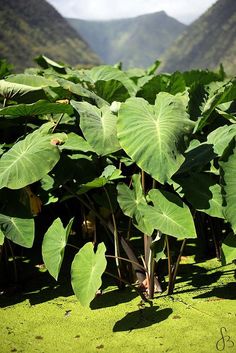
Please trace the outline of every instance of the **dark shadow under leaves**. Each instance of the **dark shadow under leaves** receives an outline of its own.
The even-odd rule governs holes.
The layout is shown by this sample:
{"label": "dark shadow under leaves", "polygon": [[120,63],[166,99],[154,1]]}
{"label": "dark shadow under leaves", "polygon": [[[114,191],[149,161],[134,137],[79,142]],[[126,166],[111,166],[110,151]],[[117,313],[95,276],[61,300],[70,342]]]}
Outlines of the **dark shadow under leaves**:
{"label": "dark shadow under leaves", "polygon": [[159,306],[153,306],[151,307],[146,307],[133,312],[128,313],[125,317],[120,320],[116,322],[113,328],[113,332],[130,331],[147,327],[151,326],[165,320],[171,315],[173,311],[171,308],[167,308],[159,310]]}
{"label": "dark shadow under leaves", "polygon": [[204,298],[217,297],[222,299],[226,299],[235,300],[236,298],[236,282],[231,282],[223,286],[215,287],[210,291],[199,295],[192,298],[195,299]]}
{"label": "dark shadow under leaves", "polygon": [[126,303],[131,301],[133,299],[138,295],[135,291],[130,289],[131,288],[126,288],[124,289],[117,289],[113,291],[110,291],[101,295],[96,296],[94,300],[91,302],[90,306],[92,310],[100,309],[102,308],[115,306],[122,303]]}
{"label": "dark shadow under leaves", "polygon": [[210,274],[208,274],[210,273],[194,275],[192,279],[192,286],[200,288],[205,286],[209,286],[214,283],[215,283],[219,280],[223,273],[222,271],[218,271]]}

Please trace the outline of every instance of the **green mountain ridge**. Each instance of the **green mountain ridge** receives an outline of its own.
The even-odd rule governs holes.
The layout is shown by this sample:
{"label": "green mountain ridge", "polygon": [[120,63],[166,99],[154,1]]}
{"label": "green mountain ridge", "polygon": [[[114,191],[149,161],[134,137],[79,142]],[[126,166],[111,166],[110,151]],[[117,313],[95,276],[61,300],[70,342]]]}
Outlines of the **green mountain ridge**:
{"label": "green mountain ridge", "polygon": [[1,28],[0,35],[0,59],[7,59],[14,67],[16,71],[20,71],[27,67],[34,65],[33,58],[41,54],[46,55],[55,60],[63,62],[72,65],[84,64],[88,65],[99,64],[100,60],[96,54],[90,49],[88,45],[58,12],[48,3],[44,0],[0,0],[0,24]]}
{"label": "green mountain ridge", "polygon": [[186,30],[164,54],[161,59],[162,59],[163,63],[161,67],[162,71],[172,71],[181,70],[179,71],[201,68],[215,69],[222,63],[226,72],[230,74],[236,74],[236,0],[218,0],[215,4],[190,26]]}
{"label": "green mountain ridge", "polygon": [[110,64],[114,64],[121,61],[125,67],[146,67],[153,63],[173,42],[184,30],[186,26],[168,15],[163,11],[159,12],[126,19],[103,21],[92,21],[68,18],[69,24],[73,26],[89,44],[92,49],[100,56],[105,63]]}

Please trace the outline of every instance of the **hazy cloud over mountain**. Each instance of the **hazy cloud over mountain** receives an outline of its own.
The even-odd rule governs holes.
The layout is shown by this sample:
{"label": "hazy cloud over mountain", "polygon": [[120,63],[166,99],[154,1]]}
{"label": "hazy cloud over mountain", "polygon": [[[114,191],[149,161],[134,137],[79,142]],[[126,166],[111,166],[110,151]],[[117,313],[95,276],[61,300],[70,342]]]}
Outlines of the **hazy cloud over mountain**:
{"label": "hazy cloud over mountain", "polygon": [[139,15],[163,10],[167,12],[167,14],[187,24],[191,22],[201,15],[209,7],[217,0],[46,0],[51,3],[63,16],[84,19],[110,19],[131,17]]}

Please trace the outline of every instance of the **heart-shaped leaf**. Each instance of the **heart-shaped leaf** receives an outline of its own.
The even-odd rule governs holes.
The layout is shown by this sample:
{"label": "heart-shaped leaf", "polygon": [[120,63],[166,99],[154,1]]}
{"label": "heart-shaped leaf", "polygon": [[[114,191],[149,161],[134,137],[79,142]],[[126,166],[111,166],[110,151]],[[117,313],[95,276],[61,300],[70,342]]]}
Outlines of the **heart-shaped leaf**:
{"label": "heart-shaped leaf", "polygon": [[143,214],[144,220],[154,228],[161,231],[162,233],[173,236],[179,239],[190,238],[196,238],[196,233],[194,224],[192,216],[190,211],[188,207],[184,204],[180,198],[170,192],[162,191],[155,189],[149,190],[148,196],[150,200],[153,204],[153,206],[140,206],[140,209]]}
{"label": "heart-shaped leaf", "polygon": [[42,250],[43,260],[46,267],[51,275],[57,280],[63,260],[65,247],[67,243],[68,238],[71,228],[73,221],[73,217],[69,222],[65,229],[60,219],[61,218],[57,218],[49,228],[45,234],[43,239]]}
{"label": "heart-shaped leaf", "polygon": [[88,306],[95,296],[96,292],[102,284],[101,277],[104,272],[106,268],[107,262],[105,256],[106,248],[103,242],[98,245],[96,253],[94,253],[94,245],[90,242],[86,243],[76,255],[73,261],[71,269],[72,285],[75,294],[78,299],[83,306]]}
{"label": "heart-shaped leaf", "polygon": [[94,149],[96,153],[100,155],[104,155],[112,153],[120,149],[120,146],[117,137],[117,132],[116,127],[117,119],[116,115],[113,114],[108,106],[104,106],[100,109],[86,102],[81,102],[71,101],[72,106],[79,112],[80,116],[80,126],[82,130],[83,134],[88,142]]}
{"label": "heart-shaped leaf", "polygon": [[154,229],[153,226],[144,219],[140,210],[140,206],[147,206],[147,204],[143,192],[140,180],[140,176],[136,174],[132,178],[132,183],[133,189],[131,189],[124,183],[120,183],[117,187],[118,195],[117,199],[120,206],[124,214],[132,218],[134,226],[142,232],[148,235],[152,235]]}
{"label": "heart-shaped leaf", "polygon": [[151,175],[155,179],[162,183],[167,182],[170,178],[178,169],[184,160],[183,153],[186,148],[185,139],[193,126],[193,122],[189,120],[185,105],[183,99],[179,96],[174,96],[168,93],[162,92],[157,95],[154,107],[142,98],[131,98],[121,105],[119,112],[117,126],[119,142],[125,151],[138,165],[142,169]]}
{"label": "heart-shaped leaf", "polygon": [[33,244],[34,238],[34,221],[32,218],[26,219],[28,218],[19,218],[6,215],[0,214],[0,226],[1,230],[5,237],[9,239],[13,242],[19,245],[27,248],[31,248]]}
{"label": "heart-shaped leaf", "polygon": [[100,80],[102,81],[97,81],[95,84],[95,89],[97,94],[111,104],[113,101],[117,101],[122,102],[126,100],[130,96],[126,87],[119,81],[112,79],[113,80],[106,81]]}
{"label": "heart-shaped leaf", "polygon": [[23,140],[16,143],[10,150],[3,154],[0,160],[0,188],[7,187],[11,189],[19,189],[35,182],[39,180],[52,170],[60,158],[60,152],[56,144],[66,140],[66,134],[46,134],[40,129],[28,135],[24,140]]}
{"label": "heart-shaped leaf", "polygon": [[93,67],[90,71],[86,71],[87,75],[91,81],[91,82],[95,83],[99,81],[109,81],[114,80],[119,81],[125,86],[128,91],[130,95],[134,95],[136,92],[136,87],[134,83],[128,76],[126,73],[112,66],[106,65],[99,65],[101,66]]}

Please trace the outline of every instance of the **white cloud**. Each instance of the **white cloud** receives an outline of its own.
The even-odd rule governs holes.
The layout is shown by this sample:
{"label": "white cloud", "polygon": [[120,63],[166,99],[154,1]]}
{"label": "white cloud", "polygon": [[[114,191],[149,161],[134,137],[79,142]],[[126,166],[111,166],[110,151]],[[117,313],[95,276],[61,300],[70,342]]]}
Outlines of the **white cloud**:
{"label": "white cloud", "polygon": [[198,17],[217,0],[46,0],[50,3],[65,17],[69,17],[85,19],[110,19],[132,17],[142,14],[154,12],[163,10],[167,12],[167,14],[183,22],[188,23],[194,20]]}

